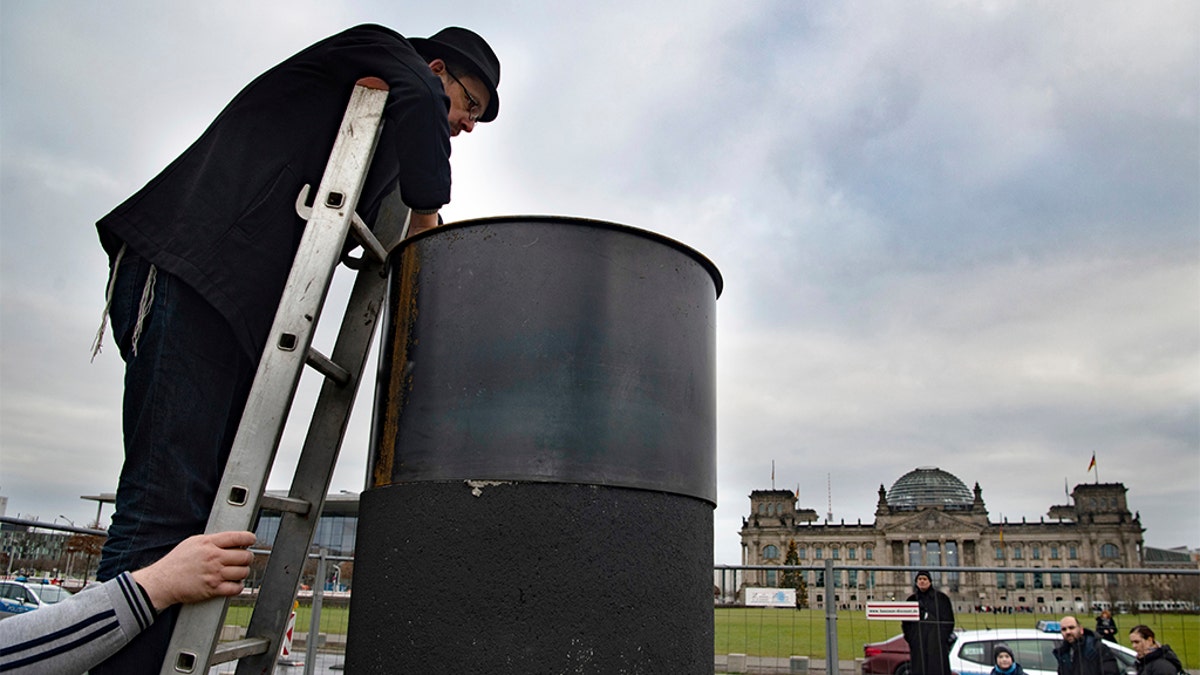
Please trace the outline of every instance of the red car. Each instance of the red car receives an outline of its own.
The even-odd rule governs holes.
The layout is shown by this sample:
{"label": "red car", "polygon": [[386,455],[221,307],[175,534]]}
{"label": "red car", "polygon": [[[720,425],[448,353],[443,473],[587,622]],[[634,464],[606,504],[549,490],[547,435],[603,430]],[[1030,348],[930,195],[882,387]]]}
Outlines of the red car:
{"label": "red car", "polygon": [[910,671],[910,656],[909,647],[902,634],[882,642],[864,644],[864,660],[862,670],[863,675],[908,675]]}

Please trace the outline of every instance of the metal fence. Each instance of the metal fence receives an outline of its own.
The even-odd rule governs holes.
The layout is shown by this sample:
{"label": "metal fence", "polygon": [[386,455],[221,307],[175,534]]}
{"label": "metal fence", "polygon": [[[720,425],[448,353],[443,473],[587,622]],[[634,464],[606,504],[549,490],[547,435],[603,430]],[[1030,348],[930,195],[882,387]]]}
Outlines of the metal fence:
{"label": "metal fence", "polygon": [[[826,560],[824,566],[800,565],[717,566],[714,570],[717,672],[805,672],[813,670],[871,675],[896,675],[901,661],[893,657],[866,659],[866,647],[901,635],[901,621],[867,619],[867,610],[873,602],[906,600],[912,590],[911,581],[917,569],[932,570],[936,587],[949,595],[956,612],[956,631],[993,631],[1018,628],[1037,629],[1040,621],[1055,621],[1065,615],[1075,615],[1085,628],[1094,628],[1096,615],[1108,609],[1118,622],[1117,643],[1128,645],[1128,630],[1142,623],[1154,629],[1161,643],[1171,644],[1187,669],[1200,669],[1200,569],[1156,568],[966,567],[926,567],[836,564],[840,561]],[[782,602],[761,602],[774,596]],[[874,647],[886,651],[895,645]]]}
{"label": "metal fence", "polygon": [[[829,559],[824,566],[715,566],[714,571],[714,670],[718,673],[783,673],[897,675],[896,665],[876,664],[865,659],[865,647],[894,638],[902,632],[899,620],[867,620],[868,603],[906,599],[914,567],[836,565]],[[958,631],[996,631],[1015,628],[1037,628],[1039,621],[1057,620],[1067,614],[1076,615],[1084,627],[1093,628],[1098,611],[1109,608],[1118,623],[1117,643],[1128,646],[1128,630],[1141,623],[1154,628],[1161,642],[1171,644],[1188,670],[1200,671],[1200,569],[1153,569],[1014,567],[930,567],[940,588],[953,598]],[[313,558],[299,599],[291,662],[303,661],[307,672],[321,672],[322,658],[338,660],[344,652],[351,590],[341,590],[345,580],[331,563],[353,562],[348,558]],[[782,581],[789,571],[804,579],[801,607],[748,606],[747,598],[781,586],[766,586],[767,580]],[[232,607],[229,622],[245,624],[250,608]],[[884,573],[906,581],[903,596],[895,592],[895,581],[884,581]],[[1060,584],[1051,575],[1063,574]]]}
{"label": "metal fence", "polygon": [[[915,566],[849,565],[830,559],[823,565],[715,566],[713,574],[714,624],[714,667],[716,673],[837,673],[861,675],[898,675],[898,660],[866,659],[866,647],[893,639],[902,632],[899,620],[867,620],[869,603],[907,599]],[[1118,624],[1117,643],[1127,645],[1129,630],[1140,623],[1152,627],[1161,643],[1171,644],[1186,668],[1200,675],[1200,569],[1167,568],[959,567],[930,567],[937,587],[952,597],[958,631],[1034,628],[1042,621],[1074,614],[1086,628],[1093,628],[1098,612],[1109,609]],[[291,640],[280,663],[303,664],[305,674],[334,672],[343,660],[349,625],[349,607],[353,584],[353,557],[313,554],[303,572]],[[246,591],[231,603],[222,640],[242,638],[253,607],[255,579],[253,574]],[[104,534],[93,530],[5,518],[5,524],[56,530],[87,536]],[[754,603],[776,590],[791,591],[793,600],[781,608],[778,602]],[[12,542],[7,542],[9,559],[13,559]],[[70,557],[67,548],[58,553]]]}

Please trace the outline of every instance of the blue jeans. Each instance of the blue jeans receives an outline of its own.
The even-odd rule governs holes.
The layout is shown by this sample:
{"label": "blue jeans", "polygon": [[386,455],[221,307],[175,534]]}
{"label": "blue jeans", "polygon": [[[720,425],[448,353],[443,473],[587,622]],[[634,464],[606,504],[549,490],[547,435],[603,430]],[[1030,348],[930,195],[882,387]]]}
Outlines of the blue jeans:
{"label": "blue jeans", "polygon": [[[255,373],[256,363],[245,355],[222,316],[197,293],[175,277],[158,269],[153,286],[154,296],[134,349],[133,336],[150,264],[129,248],[118,266],[110,313],[113,335],[126,364],[123,415],[125,457],[116,494],[116,508],[104,547],[97,577],[105,581],[126,570],[136,570],[158,560],[183,539],[203,532]],[[169,612],[114,657],[90,672],[97,674],[159,672],[168,644],[176,612]]]}

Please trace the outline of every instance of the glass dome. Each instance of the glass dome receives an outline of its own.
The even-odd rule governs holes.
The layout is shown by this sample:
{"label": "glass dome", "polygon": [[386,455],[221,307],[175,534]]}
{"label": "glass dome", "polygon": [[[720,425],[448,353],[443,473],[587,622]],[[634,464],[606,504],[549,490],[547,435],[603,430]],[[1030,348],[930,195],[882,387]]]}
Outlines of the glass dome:
{"label": "glass dome", "polygon": [[887,492],[887,504],[894,508],[914,508],[926,506],[957,507],[970,507],[973,503],[973,494],[959,478],[936,467],[919,467],[898,479]]}

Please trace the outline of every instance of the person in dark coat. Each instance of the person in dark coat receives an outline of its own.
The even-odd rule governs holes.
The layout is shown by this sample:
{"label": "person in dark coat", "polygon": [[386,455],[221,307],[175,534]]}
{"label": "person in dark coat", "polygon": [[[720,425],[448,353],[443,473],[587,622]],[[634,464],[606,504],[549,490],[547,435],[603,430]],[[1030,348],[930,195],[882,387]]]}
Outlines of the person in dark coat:
{"label": "person in dark coat", "polygon": [[1098,636],[1090,630],[1083,628],[1074,616],[1064,616],[1060,621],[1060,629],[1064,642],[1053,651],[1058,663],[1057,669],[1058,675],[1120,675],[1120,667],[1116,659]]}
{"label": "person in dark coat", "polygon": [[994,666],[990,675],[1025,675],[1023,668],[1015,661],[1015,657],[1011,649],[1006,645],[1001,644],[995,646],[993,650]]}
{"label": "person in dark coat", "polygon": [[903,632],[910,651],[910,667],[912,675],[951,675],[949,660],[949,651],[952,644],[955,619],[951,602],[948,596],[932,587],[932,578],[928,571],[922,570],[917,572],[914,582],[916,591],[907,600],[919,602],[919,621],[903,621]]}
{"label": "person in dark coat", "polygon": [[1117,624],[1108,610],[1103,610],[1097,619],[1095,632],[1101,639],[1113,642],[1117,641],[1116,635],[1118,630]]}
{"label": "person in dark coat", "polygon": [[[500,62],[484,39],[468,30],[451,26],[428,38],[406,38],[384,26],[362,24],[315,43],[260,75],[235,96],[199,138],[156,177],[97,223],[100,240],[111,261],[106,313],[126,367],[123,412],[125,456],[116,494],[116,506],[97,577],[102,581],[151,564],[188,536],[203,532],[306,221],[296,213],[295,202],[303,186],[319,184],[356,82],[363,77],[378,77],[389,85],[381,135],[355,210],[370,226],[386,196],[396,191],[412,212],[410,235],[437,225],[437,211],[451,199],[450,138],[497,117]],[[159,672],[176,615],[169,613],[93,674]]]}
{"label": "person in dark coat", "polygon": [[1178,675],[1185,672],[1179,658],[1167,644],[1157,644],[1153,630],[1144,625],[1137,625],[1130,632],[1130,643],[1137,654],[1135,665],[1138,675]]}

